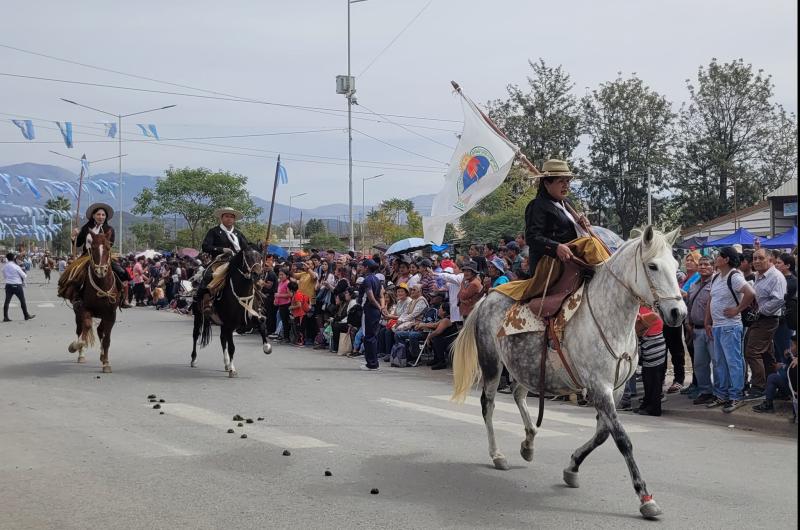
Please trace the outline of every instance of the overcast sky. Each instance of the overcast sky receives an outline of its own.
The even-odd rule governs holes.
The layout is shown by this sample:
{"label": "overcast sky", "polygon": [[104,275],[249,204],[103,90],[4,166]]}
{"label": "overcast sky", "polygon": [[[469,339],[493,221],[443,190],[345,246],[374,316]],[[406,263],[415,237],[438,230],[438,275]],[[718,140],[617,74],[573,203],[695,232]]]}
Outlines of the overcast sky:
{"label": "overcast sky", "polygon": [[[549,65],[562,65],[572,75],[577,96],[618,75],[635,73],[678,106],[686,99],[685,81],[713,57],[725,62],[739,57],[774,76],[776,102],[797,111],[797,2],[786,0],[565,1],[561,2],[442,0],[371,0],[352,5],[352,74],[357,76],[357,99],[363,106],[376,112],[451,121],[391,118],[427,139],[366,113],[354,120],[354,202],[361,204],[361,178],[383,173],[383,177],[367,184],[367,203],[437,191],[460,129],[461,110],[448,82],[454,78],[477,103],[505,96],[508,83],[526,84],[527,60],[542,57]],[[335,94],[335,75],[346,73],[346,0],[282,1],[141,0],[132,2],[46,0],[8,3],[3,10],[2,44],[129,73],[270,102],[346,110],[345,96]],[[155,123],[163,139],[293,132],[298,134],[199,140],[215,146],[177,141],[125,142],[124,171],[159,175],[169,166],[201,166],[238,172],[248,176],[250,190],[269,198],[277,151],[283,153],[290,183],[279,188],[278,201],[287,202],[289,194],[309,193],[294,202],[303,208],[347,200],[347,120],[344,112],[307,111],[284,107],[74,85],[0,76],[0,142],[23,140],[9,118],[33,116],[38,139],[28,143],[0,143],[0,165],[29,161],[69,167],[70,161],[48,153],[49,148],[67,152],[51,120],[75,121],[75,147],[69,154],[96,159],[116,155],[116,143],[98,143],[103,115],[60,102],[61,97],[122,114],[175,103],[178,107],[125,121],[124,138],[143,139],[135,123]],[[74,65],[0,48],[0,72],[169,91],[201,93]],[[366,67],[427,4],[427,8],[364,73]],[[115,161],[98,164],[93,172],[117,170]],[[202,151],[198,149],[247,153],[251,156]]]}

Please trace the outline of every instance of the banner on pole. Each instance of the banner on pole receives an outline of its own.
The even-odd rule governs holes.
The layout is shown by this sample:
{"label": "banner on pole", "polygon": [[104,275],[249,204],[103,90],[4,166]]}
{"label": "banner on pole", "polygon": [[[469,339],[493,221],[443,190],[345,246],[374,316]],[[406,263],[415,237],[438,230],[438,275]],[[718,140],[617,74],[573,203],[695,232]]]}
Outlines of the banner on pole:
{"label": "banner on pole", "polygon": [[434,199],[430,217],[423,217],[424,239],[440,245],[444,237],[446,224],[455,221],[498,187],[505,179],[518,151],[516,146],[501,136],[492,128],[476,105],[460,91],[464,119],[464,125],[459,142],[451,158],[448,171],[444,177],[444,186]]}

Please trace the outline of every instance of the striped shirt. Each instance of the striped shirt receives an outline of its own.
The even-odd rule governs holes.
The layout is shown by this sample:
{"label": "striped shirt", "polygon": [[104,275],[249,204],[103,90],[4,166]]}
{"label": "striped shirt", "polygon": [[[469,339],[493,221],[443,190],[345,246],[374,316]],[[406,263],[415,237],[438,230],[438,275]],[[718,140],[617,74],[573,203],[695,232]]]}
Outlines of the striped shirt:
{"label": "striped shirt", "polygon": [[666,360],[666,353],[667,351],[665,341],[662,333],[655,335],[645,335],[639,339],[639,346],[642,363],[643,368],[651,368],[661,366]]}

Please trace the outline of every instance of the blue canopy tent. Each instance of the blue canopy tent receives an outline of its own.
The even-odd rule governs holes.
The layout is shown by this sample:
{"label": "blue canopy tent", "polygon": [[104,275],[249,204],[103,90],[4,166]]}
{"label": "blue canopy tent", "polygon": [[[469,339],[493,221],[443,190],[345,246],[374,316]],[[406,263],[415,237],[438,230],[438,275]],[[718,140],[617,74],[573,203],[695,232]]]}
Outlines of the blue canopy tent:
{"label": "blue canopy tent", "polygon": [[761,246],[765,248],[778,249],[791,249],[798,245],[798,231],[797,226],[793,226],[791,229],[770,239],[761,242]]}
{"label": "blue canopy tent", "polygon": [[743,247],[748,246],[752,247],[756,236],[748,231],[744,228],[740,228],[731,234],[722,238],[711,241],[706,241],[702,246],[703,248],[714,247],[721,247],[730,246],[736,244],[742,245]]}

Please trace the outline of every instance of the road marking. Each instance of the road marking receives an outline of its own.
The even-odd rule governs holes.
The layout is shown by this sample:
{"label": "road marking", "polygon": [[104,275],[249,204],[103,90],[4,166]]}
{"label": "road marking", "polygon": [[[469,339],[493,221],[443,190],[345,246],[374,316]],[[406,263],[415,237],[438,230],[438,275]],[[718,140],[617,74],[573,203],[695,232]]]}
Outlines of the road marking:
{"label": "road marking", "polygon": [[[276,428],[259,423],[254,423],[238,429],[242,432],[247,434],[248,438],[257,440],[278,447],[299,449],[310,448],[334,447],[336,445],[311,437],[287,433]],[[230,416],[226,416],[207,409],[180,403],[172,403],[161,406],[165,414],[179,417],[197,423],[203,424],[222,429],[236,428],[235,422],[232,421]]]}
{"label": "road marking", "polygon": [[[471,413],[463,413],[415,403],[386,398],[382,398],[378,401],[391,406],[424,413],[466,423],[483,426],[484,422],[482,416]],[[494,429],[520,435],[524,434],[524,428],[521,422],[514,423],[493,418],[493,423]],[[540,428],[536,436],[547,437],[565,436],[565,433],[548,429]]]}
{"label": "road marking", "polygon": [[37,307],[40,308],[52,308],[56,306],[52,303],[44,303],[42,304],[38,304]]}
{"label": "road marking", "polygon": [[[552,420],[561,423],[565,423],[583,427],[596,428],[596,419],[593,417],[583,417],[581,415],[563,412],[556,410],[552,407],[545,406],[544,422]],[[495,409],[498,410],[519,415],[519,410],[516,404],[499,401],[495,399]],[[651,431],[645,427],[637,425],[626,425],[625,430],[629,433],[644,433]],[[480,408],[480,399],[473,397],[467,397],[465,404],[474,407]],[[429,398],[444,401],[450,401],[450,396],[438,395],[440,396],[428,396]],[[531,415],[535,418],[538,413],[538,406],[529,406]]]}

